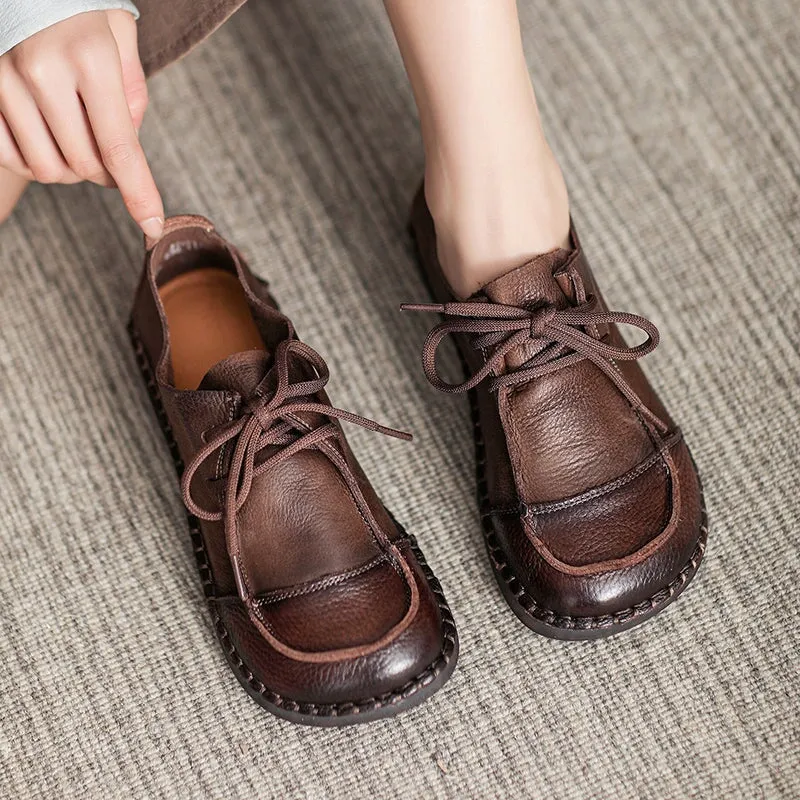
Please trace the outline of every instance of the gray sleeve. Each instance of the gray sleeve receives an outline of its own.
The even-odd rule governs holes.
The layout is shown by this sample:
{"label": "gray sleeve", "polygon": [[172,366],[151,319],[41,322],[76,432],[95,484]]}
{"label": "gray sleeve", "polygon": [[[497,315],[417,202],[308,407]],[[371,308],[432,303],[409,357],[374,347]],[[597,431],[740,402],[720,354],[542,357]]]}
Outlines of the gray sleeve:
{"label": "gray sleeve", "polygon": [[43,29],[77,14],[92,11],[122,9],[130,12],[138,19],[138,11],[131,0],[0,0],[0,56],[16,45]]}

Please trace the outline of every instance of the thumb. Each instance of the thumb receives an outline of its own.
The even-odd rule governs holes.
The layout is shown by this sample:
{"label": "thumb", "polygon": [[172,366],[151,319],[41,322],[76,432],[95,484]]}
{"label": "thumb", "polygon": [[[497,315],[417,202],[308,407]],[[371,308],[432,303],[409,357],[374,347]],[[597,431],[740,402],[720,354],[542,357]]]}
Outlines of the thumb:
{"label": "thumb", "polygon": [[107,12],[108,24],[116,41],[120,57],[125,95],[134,125],[138,132],[148,104],[148,92],[145,77],[138,50],[137,25],[133,15],[123,10],[112,10]]}

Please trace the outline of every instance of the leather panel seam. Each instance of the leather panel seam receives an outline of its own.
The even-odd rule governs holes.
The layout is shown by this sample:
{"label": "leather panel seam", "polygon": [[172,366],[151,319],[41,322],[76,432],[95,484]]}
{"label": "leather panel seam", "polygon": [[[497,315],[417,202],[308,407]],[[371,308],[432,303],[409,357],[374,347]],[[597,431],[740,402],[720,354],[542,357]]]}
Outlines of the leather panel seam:
{"label": "leather panel seam", "polygon": [[260,606],[270,605],[284,600],[306,595],[327,589],[338,585],[368,572],[387,561],[386,555],[382,553],[361,566],[343,572],[326,576],[317,580],[304,583],[293,587],[278,589],[264,593],[255,600],[255,605]]}
{"label": "leather panel seam", "polygon": [[542,503],[522,504],[526,516],[538,516],[573,508],[604,496],[630,483],[647,472],[661,460],[666,470],[667,465],[664,459],[665,454],[682,440],[682,435],[678,429],[667,441],[662,444],[661,448],[649,456],[628,472],[609,482],[593,488],[581,494],[562,500]]}

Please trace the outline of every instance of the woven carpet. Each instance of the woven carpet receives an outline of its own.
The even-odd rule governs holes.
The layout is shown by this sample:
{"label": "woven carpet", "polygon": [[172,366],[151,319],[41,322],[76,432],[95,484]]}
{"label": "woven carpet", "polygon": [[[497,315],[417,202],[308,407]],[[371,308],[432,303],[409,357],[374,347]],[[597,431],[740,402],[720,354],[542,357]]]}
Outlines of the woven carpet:
{"label": "woven carpet", "polygon": [[417,536],[448,595],[461,633],[462,657],[452,681],[427,704],[394,720],[334,732],[294,726],[268,715],[247,697],[225,664],[206,611],[171,463],[126,339],[125,325],[141,259],[141,239],[114,193],[86,186],[31,189],[0,238],[0,798],[29,798],[767,798],[800,796],[798,559],[800,297],[800,20],[794,0],[634,3],[621,0],[522,1],[528,58],[551,140],[566,173],[583,239],[612,307],[647,315],[661,328],[663,342],[645,366],[684,429],[705,482],[711,527],[707,557],[694,584],[668,611],[632,632],[598,643],[559,643],[533,635],[507,610],[488,565],[473,497],[473,454],[466,402],[436,394],[420,374],[419,351],[429,320],[398,313],[400,301],[427,299],[404,228],[405,212],[423,164],[413,103],[382,6],[371,1],[254,0],[209,42],[151,81],[152,105],[142,136],[170,212],[204,212],[249,255],[305,338],[330,361],[334,402],[414,432],[410,446],[357,430],[350,435],[355,450],[389,507]]}

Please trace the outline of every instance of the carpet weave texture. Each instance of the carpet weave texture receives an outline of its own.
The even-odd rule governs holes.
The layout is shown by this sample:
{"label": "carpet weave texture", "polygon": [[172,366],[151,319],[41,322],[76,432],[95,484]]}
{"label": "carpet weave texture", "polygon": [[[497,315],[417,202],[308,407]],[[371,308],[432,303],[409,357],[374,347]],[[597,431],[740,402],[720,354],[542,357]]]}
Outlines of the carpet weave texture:
{"label": "carpet weave texture", "polygon": [[[170,213],[202,212],[245,252],[307,341],[328,359],[334,403],[415,433],[412,445],[348,430],[354,449],[388,506],[418,539],[448,596],[461,634],[462,656],[452,681],[430,701],[402,718],[350,729],[325,731],[293,726],[268,715],[248,698],[226,666],[206,611],[173,471],[124,331],[142,256],[140,237],[115,193],[89,186],[32,188],[0,234],[0,796],[6,798],[497,798],[771,798],[800,796],[799,672],[800,322],[800,18],[795,0],[722,0],[634,3],[617,0],[520,0],[528,57],[550,138],[564,169],[583,242],[612,307],[649,316],[660,328],[663,343],[643,364],[683,428],[704,479],[711,529],[705,562],[687,594],[655,620],[613,639],[592,643],[551,642],[520,625],[501,598],[485,555],[474,495],[472,442],[466,402],[437,394],[421,375],[420,348],[430,319],[398,312],[400,302],[427,300],[403,222],[423,166],[413,99],[381,3],[253,0],[208,42],[155,78],[143,138]],[[447,368],[456,375],[455,351],[447,350]]]}

